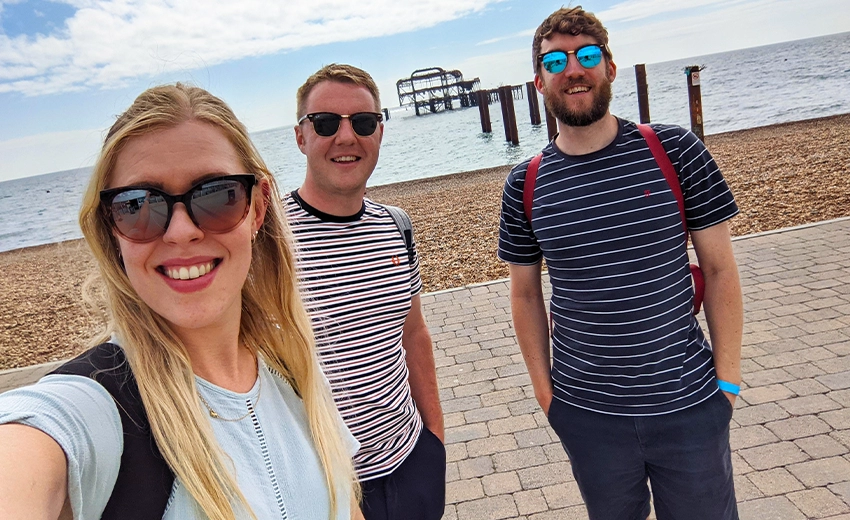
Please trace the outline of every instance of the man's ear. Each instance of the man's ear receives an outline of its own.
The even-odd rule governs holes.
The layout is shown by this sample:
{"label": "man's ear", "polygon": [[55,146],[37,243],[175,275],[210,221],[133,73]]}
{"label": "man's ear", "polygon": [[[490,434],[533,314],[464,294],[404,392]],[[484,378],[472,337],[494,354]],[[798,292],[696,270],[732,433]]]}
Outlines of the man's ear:
{"label": "man's ear", "polygon": [[303,131],[300,125],[295,125],[294,128],[295,136],[297,145],[302,154],[306,155],[305,147],[305,143]]}
{"label": "man's ear", "polygon": [[537,90],[540,94],[544,94],[544,88],[545,86],[543,81],[539,74],[535,74],[534,79],[534,83]]}

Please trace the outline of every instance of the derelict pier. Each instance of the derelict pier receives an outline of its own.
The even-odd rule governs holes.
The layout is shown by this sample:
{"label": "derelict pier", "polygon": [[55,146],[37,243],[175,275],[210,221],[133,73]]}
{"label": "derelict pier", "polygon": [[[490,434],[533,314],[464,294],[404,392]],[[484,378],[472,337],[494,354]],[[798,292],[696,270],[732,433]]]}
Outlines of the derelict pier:
{"label": "derelict pier", "polygon": [[455,99],[461,107],[469,107],[475,104],[473,93],[479,89],[480,85],[479,78],[464,81],[463,74],[458,70],[447,71],[438,67],[433,67],[414,71],[409,78],[399,80],[396,82],[400,106],[414,106],[416,115],[421,115],[421,109],[426,109],[433,113],[444,110],[453,110]]}

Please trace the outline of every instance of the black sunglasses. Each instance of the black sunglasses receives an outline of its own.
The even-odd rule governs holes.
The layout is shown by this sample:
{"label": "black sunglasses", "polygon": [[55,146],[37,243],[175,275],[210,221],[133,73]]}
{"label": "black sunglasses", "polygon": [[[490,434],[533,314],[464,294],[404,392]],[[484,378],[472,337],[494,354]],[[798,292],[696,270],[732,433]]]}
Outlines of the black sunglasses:
{"label": "black sunglasses", "polygon": [[325,137],[329,137],[335,135],[339,129],[342,118],[348,118],[355,133],[364,137],[372,135],[376,131],[379,122],[383,120],[382,113],[362,112],[349,115],[344,115],[328,112],[318,112],[305,115],[297,121],[299,125],[306,120],[310,120],[317,135]]}
{"label": "black sunglasses", "polygon": [[164,235],[172,217],[175,203],[183,203],[193,223],[203,231],[214,233],[225,233],[237,227],[246,217],[250,206],[252,189],[258,179],[252,174],[235,174],[206,179],[196,184],[183,194],[172,195],[155,188],[143,186],[128,186],[102,190],[99,195],[104,216],[116,232],[129,241],[142,243],[151,241]]}

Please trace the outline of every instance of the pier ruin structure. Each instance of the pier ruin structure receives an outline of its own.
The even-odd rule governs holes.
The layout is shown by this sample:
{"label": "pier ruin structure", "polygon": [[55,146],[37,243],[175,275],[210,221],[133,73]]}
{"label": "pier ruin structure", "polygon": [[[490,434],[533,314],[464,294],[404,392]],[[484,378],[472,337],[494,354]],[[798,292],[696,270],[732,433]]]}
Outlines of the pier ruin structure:
{"label": "pier ruin structure", "polygon": [[414,106],[417,116],[422,114],[420,109],[426,109],[432,113],[444,110],[452,110],[456,99],[461,107],[468,107],[476,104],[473,93],[479,89],[480,85],[479,78],[464,80],[462,73],[458,70],[447,71],[438,67],[433,67],[414,71],[409,78],[399,80],[396,82],[400,106]]}

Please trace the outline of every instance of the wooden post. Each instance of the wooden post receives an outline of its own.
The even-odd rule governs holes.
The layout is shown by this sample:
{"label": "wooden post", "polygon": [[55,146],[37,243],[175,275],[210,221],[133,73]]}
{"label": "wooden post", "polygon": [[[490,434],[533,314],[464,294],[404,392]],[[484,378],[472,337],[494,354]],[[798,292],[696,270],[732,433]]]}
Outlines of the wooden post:
{"label": "wooden post", "polygon": [[634,66],[636,75],[637,89],[637,95],[639,108],[640,120],[641,124],[648,124],[650,121],[650,116],[648,94],[648,90],[645,64],[637,64]]}
{"label": "wooden post", "polygon": [[[557,125],[557,121],[555,117],[550,113],[548,109],[545,109],[545,113],[547,128],[548,135],[549,141],[552,141],[556,136],[558,132]],[[545,103],[543,107],[545,108]]]}
{"label": "wooden post", "polygon": [[506,140],[516,145],[519,144],[518,132],[513,101],[513,90],[511,86],[503,86],[499,88],[499,94],[502,113],[505,130]]}
{"label": "wooden post", "polygon": [[537,91],[533,82],[527,82],[526,86],[528,97],[529,108],[531,124],[534,125],[540,125],[541,121]]}
{"label": "wooden post", "polygon": [[700,140],[704,140],[703,118],[701,101],[700,80],[700,66],[688,66],[685,70],[687,76],[688,92],[690,111],[691,130]]}
{"label": "wooden post", "polygon": [[488,91],[480,90],[475,93],[479,110],[482,129],[482,133],[491,133],[492,131],[489,108]]}
{"label": "wooden post", "polygon": [[384,120],[387,121],[390,119],[390,115],[388,110],[387,108],[383,108],[382,111],[384,116]]}

